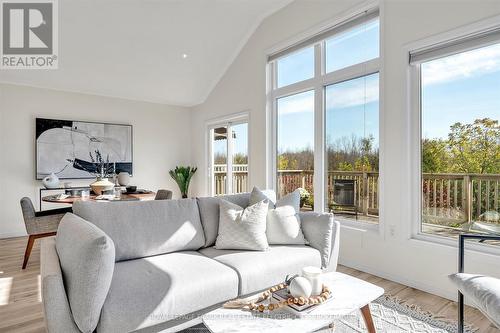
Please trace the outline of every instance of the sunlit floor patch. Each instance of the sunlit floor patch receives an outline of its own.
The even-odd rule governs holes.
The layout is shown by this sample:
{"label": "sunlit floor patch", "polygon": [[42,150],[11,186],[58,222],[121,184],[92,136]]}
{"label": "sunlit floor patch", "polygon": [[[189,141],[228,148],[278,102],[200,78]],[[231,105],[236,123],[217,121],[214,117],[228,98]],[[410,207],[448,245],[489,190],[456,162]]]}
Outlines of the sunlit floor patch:
{"label": "sunlit floor patch", "polygon": [[13,278],[11,277],[6,277],[4,278],[0,278],[0,306],[7,305],[9,302],[12,286],[13,282]]}

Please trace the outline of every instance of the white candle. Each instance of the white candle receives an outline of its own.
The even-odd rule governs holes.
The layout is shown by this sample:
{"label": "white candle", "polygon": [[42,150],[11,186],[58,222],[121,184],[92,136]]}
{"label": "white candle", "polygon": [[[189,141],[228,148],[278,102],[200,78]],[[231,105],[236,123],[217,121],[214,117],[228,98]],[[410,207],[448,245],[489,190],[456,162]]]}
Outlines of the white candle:
{"label": "white candle", "polygon": [[322,291],[322,281],[321,274],[322,276],[322,271],[320,268],[312,266],[307,266],[302,269],[302,276],[309,280],[310,283],[312,287],[312,290],[311,295],[314,296],[320,295]]}

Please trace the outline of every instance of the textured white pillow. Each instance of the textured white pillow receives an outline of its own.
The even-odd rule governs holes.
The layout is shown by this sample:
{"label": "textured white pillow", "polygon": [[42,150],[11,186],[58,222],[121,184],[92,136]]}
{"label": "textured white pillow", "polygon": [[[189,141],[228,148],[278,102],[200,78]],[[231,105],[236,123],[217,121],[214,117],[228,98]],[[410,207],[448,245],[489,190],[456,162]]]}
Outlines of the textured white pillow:
{"label": "textured white pillow", "polygon": [[266,235],[269,244],[305,244],[305,240],[301,228],[300,218],[294,208],[290,206],[284,206],[269,210],[267,218],[267,226]]}
{"label": "textured white pillow", "polygon": [[269,199],[271,201],[267,218],[267,228],[266,233],[268,244],[306,244],[306,241],[302,232],[300,219],[298,213],[300,210],[300,190],[296,190],[288,194],[276,201],[276,194],[271,190],[262,191],[255,187],[254,187],[250,196],[250,204],[259,200]]}
{"label": "textured white pillow", "polygon": [[268,242],[266,236],[266,218],[268,210],[268,200],[263,200],[244,208],[225,200],[221,199],[219,204],[220,214],[218,234],[215,245],[215,249],[230,249],[253,250],[258,250],[263,251],[268,249]]}
{"label": "textured white pillow", "polygon": [[267,226],[266,235],[269,244],[307,244],[301,228],[301,222],[298,213],[300,210],[300,190],[297,189],[293,192],[288,194],[276,202],[274,209],[269,209],[267,220]]}

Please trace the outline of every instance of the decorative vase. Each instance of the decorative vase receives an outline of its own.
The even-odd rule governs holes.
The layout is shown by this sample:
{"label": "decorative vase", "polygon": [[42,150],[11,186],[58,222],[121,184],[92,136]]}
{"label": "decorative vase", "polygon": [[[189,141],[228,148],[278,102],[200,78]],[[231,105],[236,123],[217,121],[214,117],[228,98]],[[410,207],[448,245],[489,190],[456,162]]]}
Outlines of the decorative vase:
{"label": "decorative vase", "polygon": [[115,185],[106,178],[104,178],[98,177],[96,181],[91,184],[90,185],[91,188],[93,192],[97,195],[101,195],[103,191],[108,191],[113,189]]}
{"label": "decorative vase", "polygon": [[44,186],[48,189],[54,189],[59,187],[60,186],[60,182],[58,177],[53,173],[50,174],[50,175],[44,178],[43,178],[42,182]]}
{"label": "decorative vase", "polygon": [[308,279],[304,277],[295,277],[291,282],[289,286],[289,291],[292,296],[295,297],[300,298],[298,297],[303,297],[307,298],[311,296],[312,288],[310,283]]}
{"label": "decorative vase", "polygon": [[120,172],[118,175],[118,181],[119,185],[123,186],[127,186],[130,182],[130,176],[128,172]]}

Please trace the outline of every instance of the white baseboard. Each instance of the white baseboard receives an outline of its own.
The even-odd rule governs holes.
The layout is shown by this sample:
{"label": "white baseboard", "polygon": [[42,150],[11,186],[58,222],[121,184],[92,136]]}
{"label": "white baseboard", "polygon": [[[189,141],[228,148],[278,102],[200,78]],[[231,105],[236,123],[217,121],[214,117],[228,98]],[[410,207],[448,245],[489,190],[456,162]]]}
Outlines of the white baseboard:
{"label": "white baseboard", "polygon": [[457,301],[457,293],[450,293],[446,292],[441,289],[429,284],[423,283],[420,281],[414,280],[405,276],[401,276],[396,274],[390,273],[368,266],[358,264],[347,260],[343,260],[339,258],[339,264],[368,273],[374,275],[417,289],[454,301]]}
{"label": "white baseboard", "polygon": [[7,233],[0,233],[0,239],[13,238],[18,237],[22,237],[27,236],[26,232],[11,232]]}

